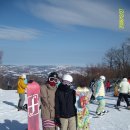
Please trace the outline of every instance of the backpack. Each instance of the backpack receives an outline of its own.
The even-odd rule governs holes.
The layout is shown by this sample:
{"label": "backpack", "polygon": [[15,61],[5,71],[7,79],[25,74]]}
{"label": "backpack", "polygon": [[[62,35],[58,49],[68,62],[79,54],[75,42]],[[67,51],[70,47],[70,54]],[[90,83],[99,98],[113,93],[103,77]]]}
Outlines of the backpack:
{"label": "backpack", "polygon": [[96,93],[97,85],[97,81],[95,81],[95,83],[93,85],[93,95],[97,94]]}

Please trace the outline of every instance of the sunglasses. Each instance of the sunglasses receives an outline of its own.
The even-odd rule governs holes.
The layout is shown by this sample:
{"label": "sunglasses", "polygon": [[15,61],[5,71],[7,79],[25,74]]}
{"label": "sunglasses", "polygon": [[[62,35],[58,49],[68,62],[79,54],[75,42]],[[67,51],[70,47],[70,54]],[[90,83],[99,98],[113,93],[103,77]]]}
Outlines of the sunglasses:
{"label": "sunglasses", "polygon": [[58,79],[53,77],[50,77],[49,80],[50,82],[54,82],[57,83],[58,81]]}

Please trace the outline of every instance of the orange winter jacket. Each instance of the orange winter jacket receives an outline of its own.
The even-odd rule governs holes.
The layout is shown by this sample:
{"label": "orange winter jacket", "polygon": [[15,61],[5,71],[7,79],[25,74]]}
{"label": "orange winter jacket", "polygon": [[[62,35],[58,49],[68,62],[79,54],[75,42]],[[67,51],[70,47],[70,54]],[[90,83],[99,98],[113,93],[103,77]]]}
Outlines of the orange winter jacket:
{"label": "orange winter jacket", "polygon": [[25,93],[25,89],[27,86],[28,85],[24,83],[24,79],[20,77],[19,78],[18,82],[17,86],[18,84],[17,92],[20,94],[24,94]]}

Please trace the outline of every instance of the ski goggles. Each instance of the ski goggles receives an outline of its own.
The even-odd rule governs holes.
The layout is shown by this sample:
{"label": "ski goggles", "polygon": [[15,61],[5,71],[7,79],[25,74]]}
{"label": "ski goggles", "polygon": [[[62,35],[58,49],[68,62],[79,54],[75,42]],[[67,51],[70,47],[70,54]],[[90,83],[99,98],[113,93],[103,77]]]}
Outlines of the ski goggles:
{"label": "ski goggles", "polygon": [[49,81],[52,82],[58,83],[56,82],[58,82],[58,78],[50,77],[49,76]]}
{"label": "ski goggles", "polygon": [[65,85],[72,86],[72,83],[68,81],[64,80],[63,81],[62,83]]}

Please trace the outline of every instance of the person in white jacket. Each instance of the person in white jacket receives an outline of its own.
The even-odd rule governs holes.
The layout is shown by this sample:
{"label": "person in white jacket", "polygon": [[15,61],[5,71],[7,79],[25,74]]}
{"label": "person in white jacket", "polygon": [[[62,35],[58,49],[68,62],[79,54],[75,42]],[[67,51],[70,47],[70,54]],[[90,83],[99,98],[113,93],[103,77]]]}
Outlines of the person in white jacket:
{"label": "person in white jacket", "polygon": [[128,78],[123,78],[120,84],[119,85],[119,94],[117,102],[117,104],[116,108],[119,109],[120,103],[122,98],[124,98],[127,105],[127,108],[130,109],[130,105],[128,99],[128,93],[130,93],[130,85],[127,79]]}

